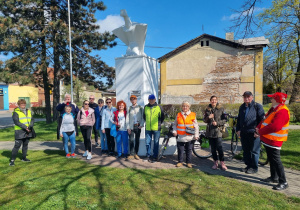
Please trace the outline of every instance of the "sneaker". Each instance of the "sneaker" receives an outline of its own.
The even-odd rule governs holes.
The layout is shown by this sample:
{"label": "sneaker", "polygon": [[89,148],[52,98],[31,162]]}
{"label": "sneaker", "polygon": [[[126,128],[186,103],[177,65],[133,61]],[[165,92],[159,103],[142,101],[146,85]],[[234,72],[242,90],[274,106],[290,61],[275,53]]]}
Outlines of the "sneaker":
{"label": "sneaker", "polygon": [[156,162],[157,160],[157,158],[153,158],[152,156],[152,162]]}
{"label": "sneaker", "polygon": [[72,153],[71,156],[73,158],[75,158],[76,154],[75,156],[75,153]]}
{"label": "sneaker", "polygon": [[26,158],[22,158],[22,161],[26,162],[30,162],[32,161]]}
{"label": "sneaker", "polygon": [[130,160],[134,159],[134,156],[131,155],[127,157],[126,160]]}
{"label": "sneaker", "polygon": [[86,150],[85,153],[81,156],[86,157],[88,156],[88,152]]}
{"label": "sneaker", "polygon": [[10,166],[15,166],[14,161],[10,161],[10,165],[9,163]]}
{"label": "sneaker", "polygon": [[221,169],[225,171],[227,170],[227,168],[224,162],[225,161],[221,161]]}
{"label": "sneaker", "polygon": [[192,164],[188,163],[187,166],[188,168],[192,168]]}
{"label": "sneaker", "polygon": [[248,172],[246,171],[250,168],[246,167],[244,168],[243,169],[242,167],[241,172]]}
{"label": "sneaker", "polygon": [[176,164],[176,167],[182,167],[184,165],[180,162]]}
{"label": "sneaker", "polygon": [[96,147],[100,147],[100,145],[97,141],[95,144]]}
{"label": "sneaker", "polygon": [[72,156],[69,154],[70,153],[66,154],[66,158],[70,158]]}
{"label": "sneaker", "polygon": [[216,170],[218,167],[218,161],[214,161],[214,166],[213,164],[212,169]]}
{"label": "sneaker", "polygon": [[248,174],[254,174],[258,172],[259,171],[252,168],[250,168],[245,172]]}
{"label": "sneaker", "polygon": [[272,188],[275,190],[284,190],[288,188],[289,186],[287,182],[285,183],[280,183]]}
{"label": "sneaker", "polygon": [[87,160],[93,159],[92,158],[92,156],[90,152],[87,156]]}
{"label": "sneaker", "polygon": [[140,160],[140,157],[138,155],[134,155],[134,157],[136,160]]}

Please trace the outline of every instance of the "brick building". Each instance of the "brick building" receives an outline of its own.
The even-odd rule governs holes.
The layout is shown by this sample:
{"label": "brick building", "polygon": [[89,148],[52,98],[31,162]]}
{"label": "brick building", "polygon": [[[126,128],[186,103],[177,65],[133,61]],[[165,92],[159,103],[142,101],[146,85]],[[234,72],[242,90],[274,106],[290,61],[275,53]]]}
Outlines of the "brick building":
{"label": "brick building", "polygon": [[252,38],[240,40],[233,40],[233,33],[226,33],[226,39],[204,34],[182,45],[158,59],[160,64],[160,77],[161,81],[160,85],[161,101],[162,104],[180,104],[184,99],[194,104],[209,102],[210,96],[214,95],[218,96],[221,103],[242,103],[242,98],[241,96],[244,91],[249,91],[253,92],[256,101],[262,104],[263,94],[263,48],[270,42],[263,37]]}

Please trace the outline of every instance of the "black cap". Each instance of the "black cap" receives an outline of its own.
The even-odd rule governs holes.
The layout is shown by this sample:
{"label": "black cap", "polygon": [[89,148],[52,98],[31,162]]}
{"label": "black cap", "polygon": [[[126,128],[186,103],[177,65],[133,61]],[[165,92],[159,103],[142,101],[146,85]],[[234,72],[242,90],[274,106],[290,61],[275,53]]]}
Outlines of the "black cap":
{"label": "black cap", "polygon": [[252,96],[253,96],[252,92],[248,91],[244,92],[245,93],[241,96],[249,96],[247,97]]}

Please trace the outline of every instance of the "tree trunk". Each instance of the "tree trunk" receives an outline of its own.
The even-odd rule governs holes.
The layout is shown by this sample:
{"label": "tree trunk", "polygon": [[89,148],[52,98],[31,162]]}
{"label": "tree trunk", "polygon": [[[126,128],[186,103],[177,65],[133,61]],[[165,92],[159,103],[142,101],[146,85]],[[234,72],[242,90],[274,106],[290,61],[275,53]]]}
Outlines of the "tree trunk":
{"label": "tree trunk", "polygon": [[[53,51],[54,57],[54,73],[53,90],[53,121],[56,121],[58,117],[58,111],[56,110],[56,106],[59,104],[60,100],[60,78],[59,71],[60,73],[59,55],[59,51],[57,48],[57,43],[54,43]],[[55,39],[54,41],[56,41]]]}
{"label": "tree trunk", "polygon": [[42,40],[42,60],[43,64],[42,65],[43,78],[44,92],[45,99],[46,111],[46,123],[48,124],[52,122],[51,115],[51,108],[50,95],[50,91],[48,79],[47,65],[46,58],[46,46],[45,37],[43,37]]}
{"label": "tree trunk", "polygon": [[299,98],[300,90],[300,62],[299,60],[297,68],[297,72],[295,74],[295,79],[293,85],[291,97],[289,101],[289,104],[296,102]]}

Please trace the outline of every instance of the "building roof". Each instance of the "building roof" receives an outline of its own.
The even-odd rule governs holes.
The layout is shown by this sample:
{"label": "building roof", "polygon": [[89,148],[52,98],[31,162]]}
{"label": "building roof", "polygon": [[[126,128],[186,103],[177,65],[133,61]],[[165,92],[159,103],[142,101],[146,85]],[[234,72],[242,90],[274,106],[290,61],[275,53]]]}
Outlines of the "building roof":
{"label": "building roof", "polygon": [[203,34],[199,36],[182,45],[178,47],[174,50],[166,54],[159,58],[158,59],[159,63],[160,62],[165,59],[169,58],[194,45],[200,42],[200,40],[206,38],[212,41],[225,45],[235,48],[243,48],[246,50],[250,50],[259,48],[264,47],[269,44],[269,41],[263,37],[252,38],[246,39],[234,40],[232,41],[221,38],[207,34]]}

